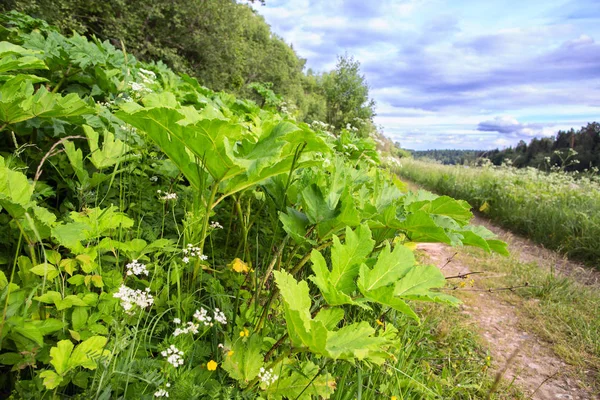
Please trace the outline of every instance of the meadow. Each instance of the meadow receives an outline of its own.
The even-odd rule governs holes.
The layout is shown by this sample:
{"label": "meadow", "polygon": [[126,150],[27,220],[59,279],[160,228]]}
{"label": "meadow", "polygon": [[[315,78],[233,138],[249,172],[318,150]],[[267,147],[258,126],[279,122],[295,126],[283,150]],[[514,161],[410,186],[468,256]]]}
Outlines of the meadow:
{"label": "meadow", "polygon": [[[109,43],[74,34],[67,38],[43,21],[13,12],[0,17],[0,303],[2,307],[0,338],[1,397],[33,399],[72,398],[101,399],[201,398],[228,399],[388,398],[393,399],[482,398],[493,384],[487,373],[490,361],[474,334],[458,324],[457,299],[440,291],[447,283],[437,266],[419,264],[413,253],[415,241],[477,246],[487,252],[506,254],[506,245],[484,228],[469,225],[472,214],[466,202],[422,192],[410,194],[396,176],[381,166],[374,138],[357,135],[354,126],[334,131],[324,123],[301,123],[278,101],[265,101],[262,107],[251,101],[208,89],[189,76],[177,74],[160,62],[143,63]],[[515,398],[500,391],[491,398]]]}
{"label": "meadow", "polygon": [[480,212],[514,232],[522,234],[548,248],[558,250],[570,258],[582,261],[600,269],[600,247],[597,239],[600,234],[600,179],[594,171],[583,173],[573,173],[556,170],[548,172],[533,168],[518,169],[507,165],[497,167],[489,164],[481,167],[459,166],[449,166],[435,163],[402,158],[401,167],[395,166],[394,170],[402,176],[434,192],[465,200]]}

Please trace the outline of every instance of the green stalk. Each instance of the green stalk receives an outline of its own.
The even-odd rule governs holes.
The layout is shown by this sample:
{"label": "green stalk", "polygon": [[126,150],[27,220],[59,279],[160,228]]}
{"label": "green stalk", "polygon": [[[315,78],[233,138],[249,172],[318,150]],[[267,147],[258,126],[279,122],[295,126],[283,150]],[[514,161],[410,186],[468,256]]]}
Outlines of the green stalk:
{"label": "green stalk", "polygon": [[[19,236],[14,260],[9,283],[7,286],[7,290],[5,302],[3,310],[2,319],[0,322],[0,338],[4,337],[2,334],[6,318],[7,311],[9,298],[11,293],[11,284],[13,283],[15,271],[16,269],[18,257],[22,243],[23,234],[21,233]],[[2,348],[0,339],[0,349]]]}
{"label": "green stalk", "polygon": [[[221,180],[215,180],[212,187],[210,196],[206,204],[206,212],[204,218],[202,230],[201,235],[201,240],[199,246],[201,254],[204,254],[204,246],[209,224],[210,213],[212,209],[220,181]],[[194,282],[197,277],[198,271],[200,267],[199,263],[197,262],[194,268],[193,277]]]}

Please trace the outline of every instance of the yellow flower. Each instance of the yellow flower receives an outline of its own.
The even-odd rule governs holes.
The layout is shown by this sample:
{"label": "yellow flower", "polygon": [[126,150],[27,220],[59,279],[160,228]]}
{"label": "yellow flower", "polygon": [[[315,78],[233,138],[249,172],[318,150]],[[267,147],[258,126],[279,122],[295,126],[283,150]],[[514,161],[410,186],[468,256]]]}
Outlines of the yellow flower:
{"label": "yellow flower", "polygon": [[377,319],[376,321],[377,325],[382,326],[384,326],[384,324],[381,320]]}
{"label": "yellow flower", "polygon": [[212,360],[207,363],[207,370],[211,371],[215,371],[217,369],[218,363],[213,360]]}
{"label": "yellow flower", "polygon": [[231,349],[227,354],[228,357],[232,356],[234,353],[233,349],[232,351]]}
{"label": "yellow flower", "polygon": [[239,335],[241,336],[239,337],[249,337],[249,330],[246,328],[244,328],[244,329],[240,331]]}
{"label": "yellow flower", "polygon": [[390,400],[397,400],[397,397],[395,396],[391,396]]}
{"label": "yellow flower", "polygon": [[464,288],[466,286],[466,282],[465,281],[461,281],[460,283],[459,281],[459,287]]}
{"label": "yellow flower", "polygon": [[240,273],[245,273],[249,272],[249,268],[247,263],[238,258],[235,258],[232,263],[232,269],[237,272]]}
{"label": "yellow flower", "polygon": [[474,286],[475,282],[474,279],[471,279],[469,282],[470,286]]}

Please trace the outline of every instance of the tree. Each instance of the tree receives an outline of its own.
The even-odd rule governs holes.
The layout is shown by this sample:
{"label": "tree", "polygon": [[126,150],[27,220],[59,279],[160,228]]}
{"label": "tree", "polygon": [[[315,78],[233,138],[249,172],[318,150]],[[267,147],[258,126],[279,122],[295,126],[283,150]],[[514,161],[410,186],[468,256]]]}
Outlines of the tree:
{"label": "tree", "polygon": [[327,122],[336,128],[340,129],[348,124],[357,125],[355,121],[357,118],[364,121],[370,121],[375,114],[374,110],[375,104],[373,100],[369,99],[369,88],[364,76],[360,74],[360,63],[349,56],[339,56],[335,70],[322,76],[322,83],[327,105]]}

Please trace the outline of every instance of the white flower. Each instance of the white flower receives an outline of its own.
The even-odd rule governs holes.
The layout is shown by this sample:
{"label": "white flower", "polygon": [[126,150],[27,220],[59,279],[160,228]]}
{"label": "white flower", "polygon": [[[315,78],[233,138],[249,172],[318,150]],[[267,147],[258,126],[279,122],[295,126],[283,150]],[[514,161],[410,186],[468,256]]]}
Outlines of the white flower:
{"label": "white flower", "polygon": [[215,307],[214,316],[214,320],[224,325],[227,324],[227,320],[224,314],[220,309],[216,308]]}
{"label": "white flower", "polygon": [[145,265],[140,263],[136,260],[132,260],[132,262],[126,265],[127,270],[126,275],[137,275],[135,276],[144,275],[148,275],[149,273],[146,266]]}
{"label": "white flower", "polygon": [[148,179],[152,182],[157,182],[158,180],[158,176],[153,176]]}
{"label": "white flower", "polygon": [[191,244],[187,244],[187,248],[182,249],[182,253],[187,256],[185,256],[182,260],[185,264],[189,262],[191,257],[197,257],[201,260],[207,260],[208,256],[202,254],[201,251],[200,247],[195,246]]}
{"label": "white flower", "polygon": [[178,318],[174,318],[173,321],[174,324],[181,324],[181,320]]}
{"label": "white flower", "polygon": [[213,326],[212,319],[208,314],[207,310],[203,308],[199,309],[201,310],[197,310],[194,314],[194,318],[201,322],[206,326]]}
{"label": "white flower", "polygon": [[258,376],[261,381],[267,385],[271,385],[272,384],[278,379],[278,375],[273,375],[273,369],[265,370],[265,368],[261,367]]}
{"label": "white flower", "polygon": [[197,334],[198,332],[199,325],[192,322],[187,322],[186,325],[188,325],[184,328],[176,328],[176,329],[173,334],[174,336],[178,336],[182,334],[192,333],[193,334]]}
{"label": "white flower", "polygon": [[184,363],[183,357],[184,353],[178,349],[173,345],[170,346],[170,347],[163,351],[161,353],[162,356],[167,358],[167,362],[168,362],[176,368]]}
{"label": "white flower", "polygon": [[210,224],[210,227],[214,229],[223,229],[223,227],[220,223],[216,221],[212,221]]}
{"label": "white flower", "polygon": [[155,397],[169,397],[169,393],[164,389],[158,389],[154,394]]}
{"label": "white flower", "polygon": [[151,288],[147,288],[143,291],[138,289],[136,290],[130,288],[124,285],[121,285],[118,292],[113,295],[113,297],[121,299],[121,305],[125,311],[130,315],[134,306],[136,305],[141,308],[146,308],[152,305],[154,301],[153,296],[149,292]]}
{"label": "white flower", "polygon": [[176,193],[162,192],[161,190],[157,190],[158,195],[162,194],[164,194],[158,198],[160,199],[158,200],[165,201],[175,200],[177,199],[177,195]]}

